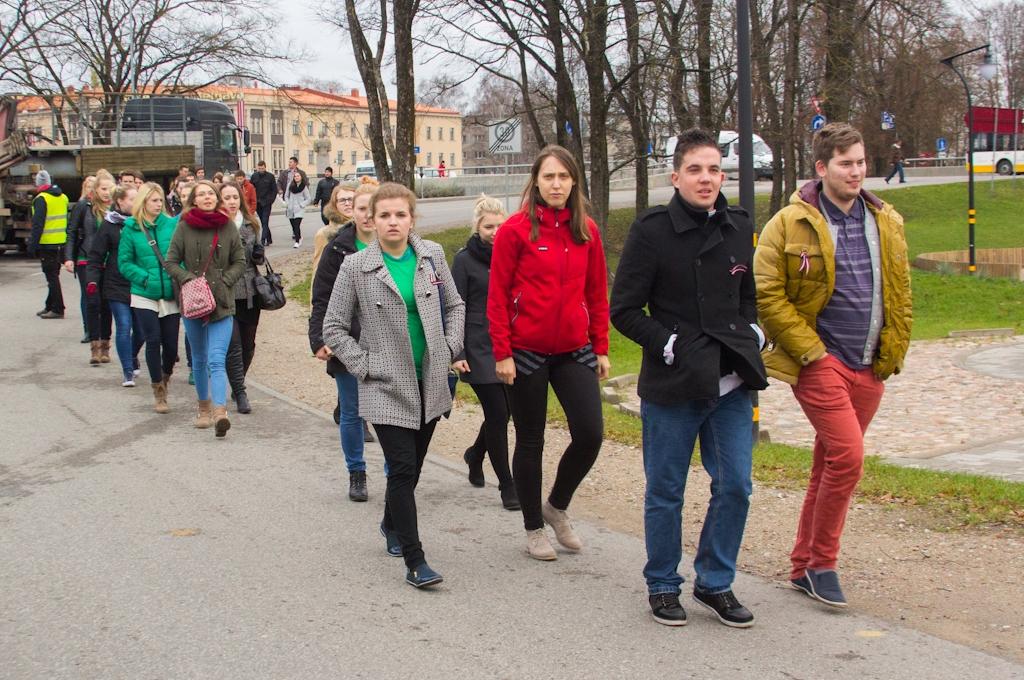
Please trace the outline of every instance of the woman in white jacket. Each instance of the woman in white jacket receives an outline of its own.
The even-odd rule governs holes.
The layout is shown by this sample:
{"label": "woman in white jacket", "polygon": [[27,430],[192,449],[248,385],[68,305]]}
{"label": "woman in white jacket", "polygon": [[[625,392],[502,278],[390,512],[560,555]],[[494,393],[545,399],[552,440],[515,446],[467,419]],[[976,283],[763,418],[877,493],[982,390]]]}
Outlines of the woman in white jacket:
{"label": "woman in white jacket", "polygon": [[284,196],[286,204],[286,216],[289,220],[293,231],[293,248],[299,248],[302,240],[301,233],[301,225],[305,208],[311,201],[306,175],[295,171],[292,175],[292,180],[285,189]]}

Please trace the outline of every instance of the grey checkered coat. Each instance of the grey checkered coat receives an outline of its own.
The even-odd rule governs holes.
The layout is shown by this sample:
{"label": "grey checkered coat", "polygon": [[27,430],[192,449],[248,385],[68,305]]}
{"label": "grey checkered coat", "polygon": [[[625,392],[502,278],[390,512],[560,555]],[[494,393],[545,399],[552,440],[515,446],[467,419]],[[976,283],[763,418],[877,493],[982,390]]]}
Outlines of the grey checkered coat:
{"label": "grey checkered coat", "polygon": [[[323,341],[359,381],[359,415],[371,423],[419,429],[421,404],[408,330],[406,306],[384,262],[379,245],[375,242],[362,251],[345,258],[336,280],[323,323]],[[425,421],[429,422],[450,411],[452,403],[447,377],[452,358],[462,351],[465,314],[465,306],[457,291],[440,245],[410,233],[409,242],[418,260],[414,287],[418,309],[427,341],[422,367]],[[349,335],[353,318],[358,318],[362,330],[358,341]],[[439,290],[444,291],[446,318],[442,326]],[[434,270],[442,285],[432,284]]]}

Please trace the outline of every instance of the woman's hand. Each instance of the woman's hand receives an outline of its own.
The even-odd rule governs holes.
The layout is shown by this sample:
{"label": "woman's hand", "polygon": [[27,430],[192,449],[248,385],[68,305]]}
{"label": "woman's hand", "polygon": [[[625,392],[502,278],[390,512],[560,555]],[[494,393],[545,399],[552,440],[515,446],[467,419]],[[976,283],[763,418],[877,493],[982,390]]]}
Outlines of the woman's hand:
{"label": "woman's hand", "polygon": [[74,260],[66,260],[63,265],[66,271],[70,273],[74,273],[75,265]]}
{"label": "woman's hand", "polygon": [[610,366],[610,361],[607,355],[597,355],[597,371],[599,380],[604,380],[609,377],[611,365]]}
{"label": "woman's hand", "polygon": [[508,385],[512,385],[516,376],[516,370],[514,360],[511,356],[507,358],[496,362],[496,374],[499,380]]}
{"label": "woman's hand", "polygon": [[452,363],[451,368],[455,371],[461,374],[471,372],[471,370],[466,360],[460,360]]}
{"label": "woman's hand", "polygon": [[322,361],[328,361],[333,355],[333,353],[328,346],[325,345],[318,350],[315,354],[316,358]]}

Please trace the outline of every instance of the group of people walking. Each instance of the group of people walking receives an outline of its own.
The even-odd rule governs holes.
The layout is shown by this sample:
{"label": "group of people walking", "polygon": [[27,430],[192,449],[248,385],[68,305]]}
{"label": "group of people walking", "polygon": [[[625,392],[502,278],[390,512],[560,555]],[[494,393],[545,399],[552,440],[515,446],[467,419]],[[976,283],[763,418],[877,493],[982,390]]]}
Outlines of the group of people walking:
{"label": "group of people walking", "polygon": [[[217,182],[189,177],[175,183],[175,195],[180,201],[180,216],[171,217],[163,188],[133,171],[122,171],[120,184],[104,169],[84,180],[82,195],[69,215],[67,198],[59,188],[51,185],[45,171],[37,174],[38,196],[33,205],[33,233],[30,240],[30,253],[38,251],[45,271],[52,269],[51,262],[63,254],[64,266],[79,277],[86,337],[90,345],[90,366],[109,363],[112,325],[123,387],[133,387],[140,370],[138,355],[143,347],[157,414],[169,414],[168,384],[179,360],[179,334],[182,320],[197,398],[195,428],[213,428],[217,437],[225,436],[231,425],[227,412],[228,384],[240,414],[252,412],[245,389],[245,375],[253,358],[260,311],[254,288],[257,266],[265,261],[259,239],[260,225],[249,209],[242,182]],[[188,282],[203,278],[215,303],[212,310],[194,318],[182,318],[178,292]],[[55,274],[41,318],[63,318],[63,297]]]}
{"label": "group of people walking", "polygon": [[[385,457],[386,495],[379,529],[388,555],[404,558],[407,583],[422,589],[444,580],[428,563],[419,528],[415,490],[435,426],[452,409],[455,374],[472,387],[485,418],[465,456],[470,484],[484,486],[483,462],[490,458],[503,508],[522,512],[526,554],[544,562],[560,557],[545,528],[565,553],[586,548],[567,513],[573,497],[597,459],[604,436],[599,381],[609,375],[609,323],[643,349],[639,382],[646,486],[644,508],[648,602],[657,623],[684,626],[681,513],[690,462],[697,440],[712,490],[694,561],[693,599],[729,627],[750,627],[755,618],[732,591],[752,490],[752,392],[766,388],[768,375],[787,382],[816,431],[811,475],[791,556],[790,586],[829,606],[846,607],[837,570],[839,543],[851,497],[862,472],[864,434],[881,400],[884,380],[902,369],[912,318],[907,251],[900,214],[863,187],[866,165],[863,137],[853,127],[832,123],[817,132],[812,146],[817,178],[806,183],[765,226],[756,249],[754,221],[720,193],[724,177],[716,137],[698,128],[680,134],[673,159],[673,199],[638,216],[624,245],[609,298],[607,265],[599,228],[588,215],[580,170],[570,152],[560,146],[546,146],[533,163],[519,209],[507,217],[500,202],[483,195],[474,205],[472,234],[449,268],[442,247],[416,234],[417,200],[407,187],[393,183],[335,183],[316,192],[326,225],[316,234],[308,344],[336,383],[339,436],[353,502],[368,500],[364,448],[371,424]],[[199,400],[197,428],[213,423],[220,436],[227,428],[225,359],[236,326],[244,369],[249,365],[259,313],[253,310],[249,276],[262,258],[260,228],[237,185],[195,181],[178,220],[167,216],[159,186],[108,190],[108,179],[98,176],[90,199],[109,207],[87,257],[87,295],[99,275],[119,329],[116,345],[127,375],[134,344],[119,332],[126,304],[143,339],[158,409],[166,409],[166,385],[176,360],[178,313],[172,290],[206,271],[218,308],[205,320],[186,319]],[[541,480],[550,391],[564,410],[570,437],[546,497]],[[294,195],[308,191],[308,180],[293,164],[277,187]],[[42,188],[40,200],[60,211],[60,194]],[[130,296],[109,280],[112,272],[130,283]],[[510,418],[516,434],[510,467],[507,427]]]}

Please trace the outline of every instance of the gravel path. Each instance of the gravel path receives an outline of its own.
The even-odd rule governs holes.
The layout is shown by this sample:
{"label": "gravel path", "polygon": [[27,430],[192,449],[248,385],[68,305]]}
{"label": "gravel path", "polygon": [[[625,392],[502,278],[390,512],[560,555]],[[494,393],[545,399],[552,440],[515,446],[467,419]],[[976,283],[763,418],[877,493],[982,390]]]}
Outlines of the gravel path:
{"label": "gravel path", "polygon": [[[841,568],[851,606],[887,620],[1009,658],[1024,662],[1024,584],[1018,575],[1024,572],[1024,534],[1004,527],[948,531],[927,514],[909,506],[854,503],[845,532]],[[909,456],[981,437],[1024,411],[1024,396],[996,378],[973,379],[978,375],[938,359],[967,352],[990,341],[957,340],[913,344],[905,373],[890,381],[882,409],[869,435],[869,449]],[[320,362],[311,356],[306,335],[307,309],[291,300],[283,310],[263,314],[251,379],[328,413],[336,402],[335,388]],[[643,475],[640,449],[608,441],[591,473],[580,488],[572,509],[576,516],[642,536]],[[784,584],[802,494],[756,485],[739,568]],[[762,402],[763,420],[776,441],[807,445],[811,433],[785,385],[772,387]],[[478,407],[461,403],[437,429],[430,453],[461,464],[461,454],[474,438],[481,419]],[[701,468],[691,471],[683,519],[687,554],[691,556],[708,498],[708,478]],[[298,280],[308,268],[308,254],[272,253],[275,268],[289,280]],[[567,432],[558,428],[548,429],[545,476],[551,479],[559,450],[567,443]],[[496,483],[490,476],[488,486],[478,492],[493,499],[495,512],[501,512]],[[253,418],[272,402],[256,397]],[[509,522],[519,527],[519,514],[507,513]],[[693,575],[689,563],[683,573]]]}

